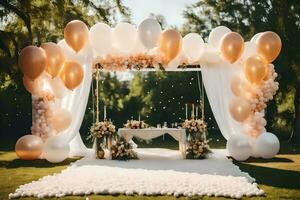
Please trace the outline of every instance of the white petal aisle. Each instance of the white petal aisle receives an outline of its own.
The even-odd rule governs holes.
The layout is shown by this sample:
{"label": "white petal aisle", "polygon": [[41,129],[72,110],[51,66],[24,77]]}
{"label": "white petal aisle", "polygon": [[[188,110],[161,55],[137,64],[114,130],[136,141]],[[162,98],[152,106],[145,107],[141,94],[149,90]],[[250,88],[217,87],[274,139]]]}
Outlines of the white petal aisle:
{"label": "white petal aisle", "polygon": [[254,179],[247,173],[242,172],[231,160],[226,158],[226,152],[223,150],[214,150],[210,158],[205,160],[182,160],[180,155],[177,151],[165,149],[137,149],[140,160],[123,161],[103,160],[95,160],[92,156],[84,158],[74,163],[69,167],[60,173],[46,176],[38,180],[21,186],[12,194],[8,197],[13,198],[32,196],[40,198],[49,197],[62,197],[68,195],[116,194],[123,194],[130,195],[134,194],[143,195],[157,195],[192,196],[196,195],[201,196],[221,196],[237,198],[244,196],[255,196],[265,194],[257,186]]}

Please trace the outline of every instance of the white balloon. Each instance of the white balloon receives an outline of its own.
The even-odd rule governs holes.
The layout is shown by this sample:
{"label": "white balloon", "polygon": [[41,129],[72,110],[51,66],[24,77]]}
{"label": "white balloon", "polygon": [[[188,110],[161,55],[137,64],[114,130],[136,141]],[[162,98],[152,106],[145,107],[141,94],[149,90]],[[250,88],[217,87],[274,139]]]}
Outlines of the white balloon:
{"label": "white balloon", "polygon": [[131,53],[144,53],[148,51],[146,47],[144,46],[140,40],[141,39],[137,39],[135,44],[134,48]]}
{"label": "white balloon", "polygon": [[256,43],[256,42],[259,37],[262,33],[258,33],[256,34],[251,38],[250,42],[254,43],[255,45]]}
{"label": "white balloon", "polygon": [[273,134],[268,132],[265,132],[258,136],[254,144],[254,146],[255,152],[256,152],[263,158],[271,158],[275,156],[279,151],[280,147],[280,143],[276,135]]}
{"label": "white balloon", "polygon": [[90,42],[94,50],[96,51],[97,55],[100,55],[107,54],[110,50],[112,46],[112,31],[110,27],[107,24],[103,23],[98,23],[91,27],[91,28],[89,32]]}
{"label": "white balloon", "polygon": [[250,157],[252,150],[251,145],[250,147],[249,137],[248,137],[244,135],[232,135],[227,141],[226,147],[230,155],[235,159],[239,161],[243,161],[248,159]]}
{"label": "white balloon", "polygon": [[204,45],[204,49],[205,49],[201,57],[200,58],[201,63],[208,64],[214,64],[218,63],[223,62],[223,60],[220,56],[220,53],[212,46],[206,43]]}
{"label": "white balloon", "polygon": [[208,43],[214,47],[218,49],[219,49],[220,43],[221,40],[224,35],[232,31],[228,28],[224,26],[219,26],[215,28],[210,32],[208,40]]}
{"label": "white balloon", "polygon": [[255,144],[256,138],[252,137],[250,139],[250,145],[252,149],[251,156],[251,157],[255,158],[259,158],[261,156],[257,153],[259,152],[256,152],[255,148]]}
{"label": "white balloon", "polygon": [[119,23],[115,28],[113,32],[113,38],[114,44],[118,49],[120,51],[124,53],[129,53],[133,50],[136,43],[137,35],[137,34],[136,30],[134,26],[128,23]]}
{"label": "white balloon", "polygon": [[256,47],[255,43],[251,42],[245,42],[244,49],[244,50],[241,57],[240,58],[241,61],[244,61],[251,56],[257,55]]}
{"label": "white balloon", "polygon": [[54,77],[56,78],[50,78],[48,79],[50,84],[51,89],[55,97],[59,98],[60,99],[64,97],[70,92],[65,86],[61,79],[58,77]]}
{"label": "white balloon", "polygon": [[144,20],[139,24],[138,29],[138,36],[143,45],[148,49],[151,49],[157,46],[158,40],[161,33],[161,27],[157,20],[152,18],[149,18]]}
{"label": "white balloon", "polygon": [[61,48],[63,51],[65,58],[71,60],[75,60],[76,58],[76,53],[73,52],[75,51],[71,49],[65,41],[63,38],[62,40],[61,40],[57,43]]}
{"label": "white balloon", "polygon": [[58,163],[63,161],[68,157],[70,150],[69,144],[67,143],[61,143],[60,137],[56,136],[50,138],[45,142],[43,151],[43,155],[45,159],[52,163]]}
{"label": "white balloon", "polygon": [[190,62],[194,62],[199,60],[199,59],[203,53],[204,49],[204,42],[200,35],[196,33],[188,33],[183,39],[183,46],[182,46],[184,54],[185,54],[190,61]]}

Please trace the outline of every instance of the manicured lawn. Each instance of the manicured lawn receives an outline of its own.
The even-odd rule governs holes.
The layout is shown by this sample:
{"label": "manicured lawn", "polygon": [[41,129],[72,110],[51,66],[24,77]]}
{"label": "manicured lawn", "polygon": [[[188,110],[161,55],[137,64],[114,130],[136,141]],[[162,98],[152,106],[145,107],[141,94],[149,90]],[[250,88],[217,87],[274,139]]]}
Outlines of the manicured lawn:
{"label": "manicured lawn", "polygon": [[[242,198],[245,199],[300,199],[300,145],[282,144],[281,153],[274,158],[269,160],[255,159],[251,159],[246,162],[235,162],[242,170],[249,173],[252,177],[256,178],[260,188],[264,190],[266,194],[265,197]],[[19,160],[16,156],[14,152],[8,151],[0,151],[0,200],[8,199],[8,194],[14,191],[19,185],[36,180],[43,176],[58,172],[67,167],[69,164],[77,159],[70,159],[60,164],[51,164],[44,160],[26,161]],[[120,199],[135,199],[133,200],[142,199],[155,199],[159,200],[166,199],[188,199],[185,197],[176,198],[172,196],[154,196],[150,197],[142,196],[126,196],[122,195],[116,196],[104,195],[106,196],[94,195],[89,197],[90,200],[97,199],[105,200]],[[71,197],[60,198],[64,200],[79,199],[84,199],[87,197],[76,197],[70,196]],[[190,199],[224,199],[226,198],[194,197]],[[33,198],[23,198],[26,199],[35,199]]]}

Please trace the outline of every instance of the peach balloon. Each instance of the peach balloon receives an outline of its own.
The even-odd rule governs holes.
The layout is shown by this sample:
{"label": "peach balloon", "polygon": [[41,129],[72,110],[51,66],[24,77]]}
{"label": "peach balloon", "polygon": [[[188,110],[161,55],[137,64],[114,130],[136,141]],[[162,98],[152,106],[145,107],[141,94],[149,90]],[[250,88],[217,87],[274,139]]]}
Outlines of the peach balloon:
{"label": "peach balloon", "polygon": [[275,33],[270,31],[269,31],[262,33],[259,37],[256,42],[256,46],[258,54],[262,56],[265,60],[270,63],[274,61],[278,56],[281,50],[282,45],[280,37]]}
{"label": "peach balloon", "polygon": [[63,51],[58,45],[52,42],[48,42],[41,45],[41,49],[42,48],[45,50],[47,58],[46,69],[45,69],[48,74],[53,78],[57,76],[61,70],[65,59]]}
{"label": "peach balloon", "polygon": [[68,89],[72,90],[78,86],[81,82],[83,80],[84,72],[82,67],[81,64],[75,61],[66,61],[64,64],[64,66],[60,74],[60,77],[63,82]]}
{"label": "peach balloon", "polygon": [[41,138],[37,136],[33,135],[26,135],[18,139],[18,140],[15,146],[15,151],[17,155],[20,159],[27,160],[33,160],[39,158],[39,157],[42,153],[43,149],[43,142]]}
{"label": "peach balloon", "polygon": [[268,72],[268,64],[266,60],[260,56],[256,55],[254,56],[252,56],[246,59],[244,63],[244,73],[247,80],[253,84],[260,84],[266,76]]}
{"label": "peach balloon", "polygon": [[25,75],[23,77],[23,84],[26,90],[32,94],[33,95],[39,96],[41,94],[41,90],[42,82],[40,78],[38,78],[34,80],[32,80]]}
{"label": "peach balloon", "polygon": [[168,62],[175,58],[177,56],[181,49],[182,45],[182,37],[180,34],[180,33],[173,29],[169,29],[162,32],[159,39],[159,50],[160,52],[166,60]]}
{"label": "peach balloon", "polygon": [[251,112],[251,106],[249,102],[245,99],[240,97],[235,97],[237,98],[232,99],[230,103],[229,108],[230,113],[233,118],[234,119],[239,122],[243,122],[244,121],[250,116]]}
{"label": "peach balloon", "polygon": [[244,41],[243,37],[239,34],[235,32],[230,32],[223,36],[223,37],[221,41],[220,50],[223,57],[231,64],[238,60],[241,56],[243,52],[244,48]]}
{"label": "peach balloon", "polygon": [[65,109],[59,108],[55,110],[52,113],[51,118],[50,116],[49,121],[52,127],[58,132],[60,132],[68,128],[70,125],[72,121],[72,117],[71,113],[67,110]]}
{"label": "peach balloon", "polygon": [[34,46],[30,45],[21,50],[21,52],[19,58],[19,65],[24,75],[33,80],[40,76],[43,72],[46,66],[46,55],[45,51],[41,48]]}
{"label": "peach balloon", "polygon": [[233,77],[231,81],[231,89],[234,95],[239,96],[247,96],[251,91],[251,87],[249,83],[246,83],[248,82],[244,80],[239,76],[237,75]]}
{"label": "peach balloon", "polygon": [[88,28],[85,23],[79,20],[73,20],[67,24],[64,30],[64,38],[67,44],[76,52],[80,51],[85,45],[87,43],[89,35],[89,31]]}

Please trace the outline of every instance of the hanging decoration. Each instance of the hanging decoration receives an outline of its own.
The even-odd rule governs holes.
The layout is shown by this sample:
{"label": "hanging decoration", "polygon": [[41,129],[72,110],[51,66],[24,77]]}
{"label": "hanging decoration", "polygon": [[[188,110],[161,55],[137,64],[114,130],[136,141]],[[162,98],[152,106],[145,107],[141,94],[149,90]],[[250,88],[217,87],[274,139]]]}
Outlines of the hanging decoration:
{"label": "hanging decoration", "polygon": [[50,42],[49,42],[41,45],[41,48],[43,48],[46,54],[47,59],[45,71],[53,78],[57,76],[60,72],[62,69],[64,62],[65,58],[62,50],[57,44]]}
{"label": "hanging decoration", "polygon": [[238,60],[241,56],[243,52],[244,48],[244,40],[241,35],[235,32],[230,32],[228,33],[222,37],[220,47],[221,54],[224,58],[226,60],[230,63],[232,64]]}
{"label": "hanging decoration", "polygon": [[244,68],[238,76],[234,76],[231,81],[231,90],[235,97],[230,102],[229,108],[232,118],[238,122],[243,123],[244,129],[242,135],[232,135],[227,142],[227,148],[230,154],[237,160],[246,160],[251,156],[267,158],[271,158],[277,154],[279,150],[279,141],[275,135],[271,133],[266,133],[265,127],[267,123],[264,118],[265,110],[268,101],[272,100],[278,89],[279,84],[275,80],[277,75],[271,62],[274,61],[279,54],[281,49],[281,41],[278,35],[275,33],[269,31],[255,36],[252,40],[255,44],[251,51],[252,53],[247,55],[249,57],[244,56],[243,67]]}
{"label": "hanging decoration", "polygon": [[[128,23],[118,23],[114,29],[101,22],[95,25],[89,30],[85,23],[79,20],[74,20],[68,23],[64,30],[64,39],[57,43],[44,43],[39,47],[30,45],[20,51],[19,65],[24,75],[23,82],[26,89],[32,94],[33,104],[33,114],[32,133],[44,140],[43,156],[51,162],[58,162],[66,159],[70,150],[69,144],[79,130],[81,121],[75,116],[74,104],[78,104],[77,99],[82,97],[84,102],[87,101],[87,96],[81,96],[83,91],[87,89],[88,84],[81,84],[83,80],[90,80],[89,76],[93,66],[99,74],[99,70],[115,71],[132,70],[153,70],[157,69],[174,71],[191,70],[200,71],[199,65],[206,66],[202,74],[213,71],[219,76],[215,80],[229,88],[229,95],[221,102],[226,102],[227,106],[222,115],[235,121],[224,128],[218,119],[217,122],[222,132],[229,131],[224,129],[229,127],[234,128],[238,125],[244,128],[237,133],[232,128],[228,142],[228,151],[236,159],[243,160],[254,154],[266,158],[270,158],[278,152],[279,142],[275,135],[265,131],[266,122],[264,118],[267,102],[271,100],[280,86],[276,80],[277,74],[272,63],[279,55],[282,46],[280,38],[276,33],[268,31],[257,34],[246,43],[241,35],[224,26],[220,26],[213,29],[210,34],[206,44],[199,34],[193,33],[187,34],[183,39],[180,33],[174,29],[161,30],[159,23],[154,19],[150,18],[145,20],[136,28]],[[99,117],[94,125],[93,133],[97,132],[96,136],[104,127],[113,133],[113,124],[104,118],[105,125],[99,125]],[[242,157],[234,155],[240,148],[245,150]],[[186,126],[194,127],[198,122],[186,122]],[[83,113],[85,104],[81,103],[79,107],[79,112]],[[72,104],[72,109],[67,104],[64,98],[68,98]],[[271,150],[266,151],[260,147],[264,144]],[[252,150],[249,154],[248,144],[243,144],[247,140]],[[221,77],[222,73],[228,75],[229,80]],[[202,107],[202,119],[204,123],[204,111]],[[30,138],[23,143],[30,144]],[[202,97],[200,102],[205,103]],[[96,116],[100,115],[97,109]],[[207,93],[210,100],[211,94]],[[222,91],[218,90],[220,96]],[[61,135],[65,137],[57,137]],[[61,152],[58,156],[57,152]]]}
{"label": "hanging decoration", "polygon": [[30,45],[32,46],[28,46],[21,50],[21,52],[19,58],[19,65],[24,75],[32,80],[36,79],[37,78],[42,74],[45,69],[47,61],[46,55],[45,51],[41,48],[34,46]]}
{"label": "hanging decoration", "polygon": [[73,20],[67,24],[64,30],[64,38],[66,42],[76,53],[78,52],[85,46],[88,41],[89,36],[89,32],[88,28],[85,23],[79,20]]}

